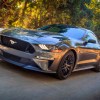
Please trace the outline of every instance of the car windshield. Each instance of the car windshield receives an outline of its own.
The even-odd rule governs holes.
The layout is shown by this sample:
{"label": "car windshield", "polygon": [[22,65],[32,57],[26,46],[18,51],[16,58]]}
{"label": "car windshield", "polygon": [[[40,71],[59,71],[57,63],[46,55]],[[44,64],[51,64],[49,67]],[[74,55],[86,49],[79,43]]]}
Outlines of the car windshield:
{"label": "car windshield", "polygon": [[86,34],[85,35],[85,30],[84,29],[76,28],[70,28],[66,29],[66,32],[62,33],[64,36],[73,38],[78,39],[83,39],[84,38]]}
{"label": "car windshield", "polygon": [[38,28],[38,30],[42,30],[52,32],[58,33],[62,33],[66,31],[66,28],[70,28],[71,27],[72,29],[72,26],[65,25],[57,24],[58,25],[54,24],[53,25],[43,26],[45,27]]}
{"label": "car windshield", "polygon": [[[77,39],[82,39],[83,38],[85,34],[85,30],[77,27],[65,25],[57,24],[59,25],[51,25],[45,26],[41,28],[37,29],[39,30],[48,31],[49,32],[60,33],[66,37],[69,37]],[[49,33],[48,32],[48,34],[49,34]]]}

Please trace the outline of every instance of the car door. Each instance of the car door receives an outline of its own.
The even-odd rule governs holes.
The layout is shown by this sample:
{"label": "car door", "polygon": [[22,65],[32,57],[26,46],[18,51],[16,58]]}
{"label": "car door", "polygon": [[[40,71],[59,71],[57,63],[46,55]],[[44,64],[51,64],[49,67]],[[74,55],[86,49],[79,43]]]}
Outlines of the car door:
{"label": "car door", "polygon": [[84,39],[84,45],[81,46],[80,50],[79,59],[80,59],[78,63],[79,64],[83,65],[90,64],[91,65],[92,64],[96,64],[97,63],[100,50],[100,46],[96,37],[93,32],[89,31],[88,30]]}

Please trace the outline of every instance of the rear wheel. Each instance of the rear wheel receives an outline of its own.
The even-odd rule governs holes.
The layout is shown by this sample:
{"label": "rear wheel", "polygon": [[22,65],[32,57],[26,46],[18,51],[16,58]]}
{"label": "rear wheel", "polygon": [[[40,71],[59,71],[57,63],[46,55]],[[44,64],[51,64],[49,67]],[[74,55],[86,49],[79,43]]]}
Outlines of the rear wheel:
{"label": "rear wheel", "polygon": [[100,59],[97,65],[94,69],[94,71],[99,72],[100,72]]}
{"label": "rear wheel", "polygon": [[75,63],[75,56],[73,52],[71,51],[67,53],[62,59],[59,65],[57,72],[57,77],[62,80],[67,78],[71,73],[74,67]]}

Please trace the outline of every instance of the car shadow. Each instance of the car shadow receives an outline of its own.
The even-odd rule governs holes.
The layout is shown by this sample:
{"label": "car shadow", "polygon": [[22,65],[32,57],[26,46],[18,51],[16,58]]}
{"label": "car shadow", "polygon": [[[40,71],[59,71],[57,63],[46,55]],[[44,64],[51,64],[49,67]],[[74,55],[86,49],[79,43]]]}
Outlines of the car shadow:
{"label": "car shadow", "polygon": [[[0,68],[7,70],[11,72],[17,73],[18,74],[25,78],[38,80],[39,81],[47,81],[48,79],[48,82],[59,81],[59,79],[57,79],[55,74],[48,73],[44,73],[38,72],[32,70],[28,70],[15,65],[8,63],[4,61],[1,61],[0,64]],[[84,71],[73,72],[70,77],[67,78],[67,80],[72,80],[74,78],[81,77],[79,76],[84,76],[88,74],[91,74],[95,73],[91,70],[82,70]]]}

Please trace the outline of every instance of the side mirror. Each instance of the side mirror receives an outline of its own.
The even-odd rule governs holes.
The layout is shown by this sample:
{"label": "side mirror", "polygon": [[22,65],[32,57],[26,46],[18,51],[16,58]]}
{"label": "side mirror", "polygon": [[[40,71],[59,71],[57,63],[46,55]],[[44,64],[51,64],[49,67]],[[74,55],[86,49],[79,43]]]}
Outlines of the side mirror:
{"label": "side mirror", "polygon": [[40,30],[40,28],[37,28],[37,30]]}
{"label": "side mirror", "polygon": [[96,44],[96,41],[92,39],[89,39],[89,40],[83,43],[83,45],[88,45],[86,44],[90,43]]}
{"label": "side mirror", "polygon": [[92,39],[91,38],[90,40],[89,38],[88,43],[94,43],[95,45],[96,41]]}

